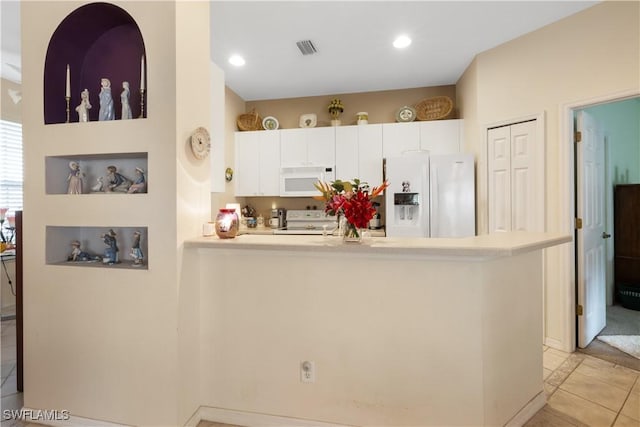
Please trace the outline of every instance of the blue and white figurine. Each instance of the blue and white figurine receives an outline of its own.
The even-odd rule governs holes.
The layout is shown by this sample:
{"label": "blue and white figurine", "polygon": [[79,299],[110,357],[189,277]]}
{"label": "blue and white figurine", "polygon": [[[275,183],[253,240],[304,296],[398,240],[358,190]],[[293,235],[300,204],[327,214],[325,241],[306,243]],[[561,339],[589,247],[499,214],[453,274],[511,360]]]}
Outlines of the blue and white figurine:
{"label": "blue and white figurine", "polygon": [[107,248],[104,253],[103,264],[111,264],[120,263],[118,255],[119,250],[117,244],[116,237],[116,233],[110,228],[109,232],[102,235],[103,240]]}
{"label": "blue and white figurine", "polygon": [[101,90],[99,96],[100,102],[99,119],[100,121],[115,120],[114,106],[111,91],[111,85],[110,80],[106,78],[101,78]]}

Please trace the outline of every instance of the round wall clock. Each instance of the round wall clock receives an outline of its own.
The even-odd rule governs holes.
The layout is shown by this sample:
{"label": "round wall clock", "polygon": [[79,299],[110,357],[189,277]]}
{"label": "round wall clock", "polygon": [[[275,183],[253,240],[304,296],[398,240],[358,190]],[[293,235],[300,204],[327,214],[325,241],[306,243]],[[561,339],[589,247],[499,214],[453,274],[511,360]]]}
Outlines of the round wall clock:
{"label": "round wall clock", "polygon": [[206,158],[209,154],[211,146],[210,141],[210,136],[208,131],[203,127],[199,127],[192,132],[191,137],[191,148],[193,153],[196,158],[201,159]]}

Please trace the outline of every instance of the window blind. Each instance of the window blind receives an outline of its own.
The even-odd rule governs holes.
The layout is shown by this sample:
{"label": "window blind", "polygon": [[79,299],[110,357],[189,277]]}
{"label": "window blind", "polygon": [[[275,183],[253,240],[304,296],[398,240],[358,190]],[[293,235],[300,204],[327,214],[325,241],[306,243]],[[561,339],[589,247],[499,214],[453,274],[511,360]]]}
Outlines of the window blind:
{"label": "window blind", "polygon": [[23,208],[23,169],[22,128],[21,124],[3,120],[0,120],[0,207],[8,208],[10,212],[14,212]]}

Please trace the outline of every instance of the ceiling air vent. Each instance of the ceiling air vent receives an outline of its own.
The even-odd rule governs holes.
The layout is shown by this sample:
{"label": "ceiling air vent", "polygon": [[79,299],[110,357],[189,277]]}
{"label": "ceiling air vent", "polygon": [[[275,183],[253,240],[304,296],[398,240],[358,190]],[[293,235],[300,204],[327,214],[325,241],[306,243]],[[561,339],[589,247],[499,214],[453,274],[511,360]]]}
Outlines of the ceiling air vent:
{"label": "ceiling air vent", "polygon": [[296,42],[297,46],[303,55],[309,55],[317,53],[317,50],[311,40],[302,40],[304,41],[300,41]]}

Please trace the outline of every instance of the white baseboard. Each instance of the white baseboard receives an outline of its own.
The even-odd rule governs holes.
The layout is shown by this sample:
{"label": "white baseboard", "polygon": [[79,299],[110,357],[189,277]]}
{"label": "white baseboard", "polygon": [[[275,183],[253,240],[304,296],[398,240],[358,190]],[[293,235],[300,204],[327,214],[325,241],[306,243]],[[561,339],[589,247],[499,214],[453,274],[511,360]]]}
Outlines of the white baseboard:
{"label": "white baseboard", "polygon": [[329,423],[325,422],[286,417],[225,409],[211,407],[201,406],[185,425],[185,427],[195,427],[202,420],[249,427],[351,427],[345,425]]}
{"label": "white baseboard", "polygon": [[127,425],[98,420],[76,416],[66,413],[58,413],[56,417],[53,417],[51,411],[42,410],[23,407],[20,411],[21,415],[21,419],[27,423],[34,424],[40,424],[55,427],[131,427]]}
{"label": "white baseboard", "polygon": [[545,406],[546,402],[546,396],[544,390],[538,394],[525,405],[512,419],[508,421],[505,427],[521,427],[528,421],[541,409]]}
{"label": "white baseboard", "polygon": [[561,341],[552,338],[546,337],[544,343],[546,346],[562,351],[569,353],[575,351],[575,348],[571,348],[566,345]]}

